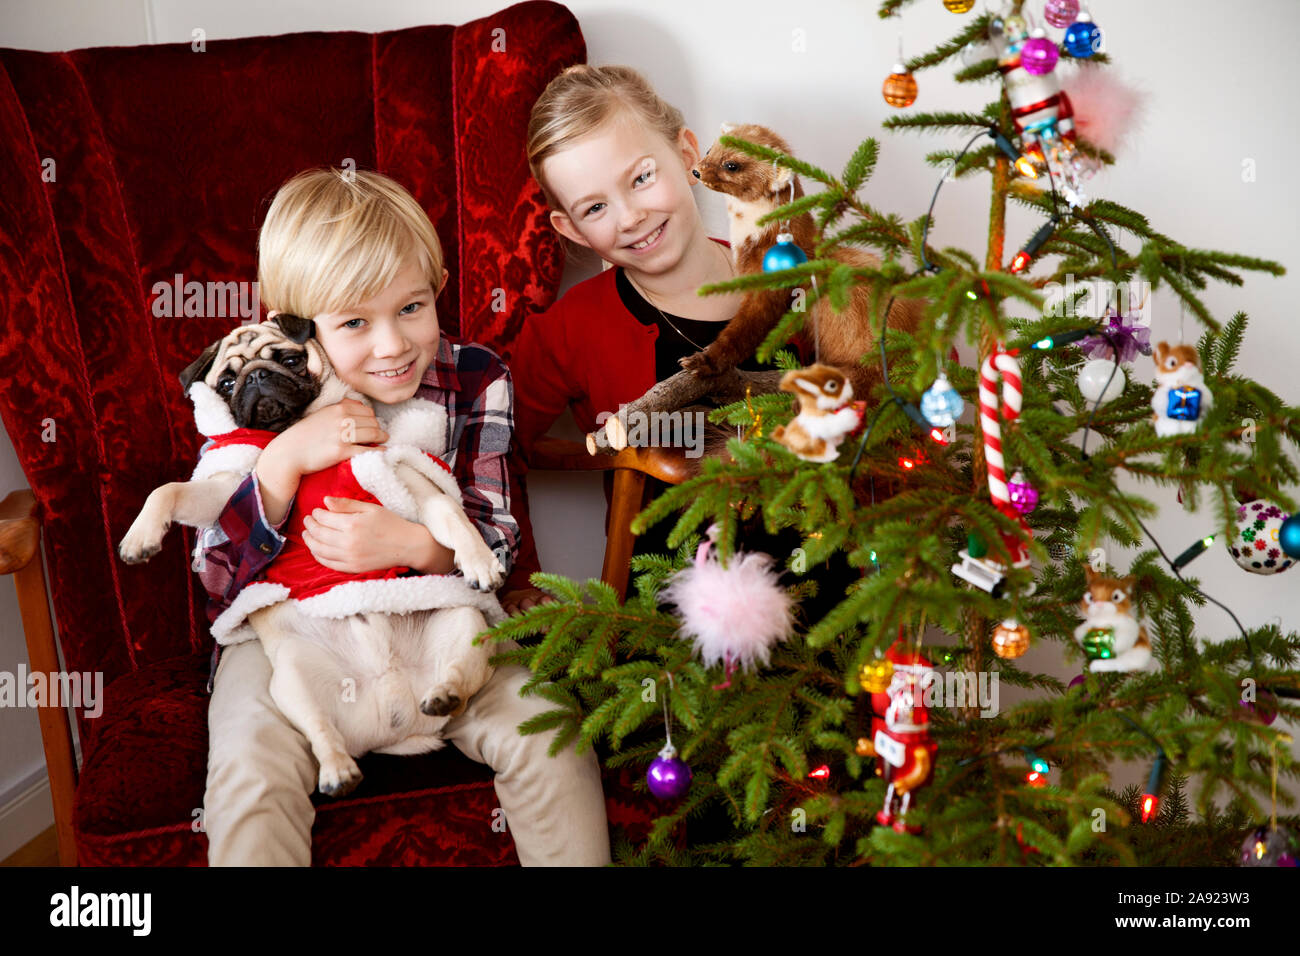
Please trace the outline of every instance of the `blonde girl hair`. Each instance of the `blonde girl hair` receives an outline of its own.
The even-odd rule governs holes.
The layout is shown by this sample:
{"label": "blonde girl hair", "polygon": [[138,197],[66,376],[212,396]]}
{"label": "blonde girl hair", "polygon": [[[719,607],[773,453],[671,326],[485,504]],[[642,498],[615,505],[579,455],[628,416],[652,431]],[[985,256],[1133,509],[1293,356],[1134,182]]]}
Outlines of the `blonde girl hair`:
{"label": "blonde girl hair", "polygon": [[392,283],[409,255],[416,255],[436,294],[442,287],[443,254],[437,234],[425,211],[404,187],[389,177],[372,171],[317,168],[298,173],[282,185],[275,195],[260,232],[258,278],[260,298],[264,308],[312,318],[320,314],[340,311],[376,296]]}
{"label": "blonde girl hair", "polygon": [[674,145],[685,123],[681,111],[660,98],[640,73],[625,66],[594,66],[584,64],[568,67],[550,82],[533,107],[527,130],[527,156],[531,171],[551,208],[560,209],[559,203],[541,173],[544,161],[617,116],[630,114]]}

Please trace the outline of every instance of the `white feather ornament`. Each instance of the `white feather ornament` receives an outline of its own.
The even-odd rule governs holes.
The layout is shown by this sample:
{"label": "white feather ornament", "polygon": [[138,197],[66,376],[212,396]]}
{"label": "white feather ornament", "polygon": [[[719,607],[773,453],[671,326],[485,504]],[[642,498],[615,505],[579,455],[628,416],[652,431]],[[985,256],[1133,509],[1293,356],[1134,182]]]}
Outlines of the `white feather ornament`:
{"label": "white feather ornament", "polygon": [[693,640],[696,653],[706,666],[725,664],[728,682],[719,687],[729,686],[731,672],[738,667],[753,671],[759,663],[767,666],[773,645],[789,638],[793,631],[793,601],[779,582],[779,573],[772,568],[773,558],[768,554],[736,552],[725,568],[711,548],[716,538],[716,526],[709,529],[709,539],[701,543],[694,564],[674,573],[661,593],[661,598],[676,607],[681,618],[680,637]]}

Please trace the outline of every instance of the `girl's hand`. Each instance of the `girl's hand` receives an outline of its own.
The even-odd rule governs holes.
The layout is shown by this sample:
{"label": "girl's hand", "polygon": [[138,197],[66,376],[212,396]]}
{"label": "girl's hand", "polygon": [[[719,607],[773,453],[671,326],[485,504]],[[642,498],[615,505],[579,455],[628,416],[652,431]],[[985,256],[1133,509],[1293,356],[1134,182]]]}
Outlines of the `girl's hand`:
{"label": "girl's hand", "polygon": [[535,588],[527,588],[503,592],[498,596],[505,612],[512,616],[542,604],[555,602],[554,598]]}
{"label": "girl's hand", "polygon": [[425,539],[430,537],[426,528],[408,521],[376,503],[328,496],[324,499],[328,510],[319,508],[304,518],[304,540],[315,559],[327,568],[344,573],[361,573],[384,570],[398,566],[418,567],[424,556],[417,556],[415,531],[420,531]]}

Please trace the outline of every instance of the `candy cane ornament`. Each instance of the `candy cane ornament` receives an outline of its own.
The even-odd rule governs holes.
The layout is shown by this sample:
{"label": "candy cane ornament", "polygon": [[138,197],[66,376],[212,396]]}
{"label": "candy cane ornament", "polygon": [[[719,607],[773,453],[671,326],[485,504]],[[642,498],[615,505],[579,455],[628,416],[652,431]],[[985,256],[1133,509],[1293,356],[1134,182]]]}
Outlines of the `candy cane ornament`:
{"label": "candy cane ornament", "polygon": [[[1002,423],[1009,423],[1017,419],[1021,411],[1023,388],[1020,367],[1016,357],[1018,350],[1004,351],[998,348],[988,356],[982,364],[979,388],[980,419],[983,436],[988,485],[992,501],[1002,513],[1017,520],[1026,535],[1030,534],[1028,527],[1011,503],[1002,448]],[[1013,563],[1018,566],[1027,561],[1027,553],[1022,542],[1011,539],[1004,539],[1013,557]],[[1001,403],[999,408],[997,385],[999,376],[1002,380]]]}

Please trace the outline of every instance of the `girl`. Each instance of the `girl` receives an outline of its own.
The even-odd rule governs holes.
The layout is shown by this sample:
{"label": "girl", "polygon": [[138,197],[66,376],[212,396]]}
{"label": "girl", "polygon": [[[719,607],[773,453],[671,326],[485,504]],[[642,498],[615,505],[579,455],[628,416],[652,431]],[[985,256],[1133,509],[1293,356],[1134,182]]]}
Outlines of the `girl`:
{"label": "girl", "polygon": [[[637,72],[627,67],[578,65],[567,69],[550,83],[531,111],[527,145],[529,164],[551,208],[550,223],[566,239],[593,250],[613,267],[575,286],[550,311],[530,319],[505,355],[515,382],[516,436],[525,455],[570,404],[580,429],[594,431],[598,412],[615,410],[681,369],[678,360],[706,348],[740,307],[743,293],[700,297],[698,287],[734,278],[734,267],[727,243],[707,236],[693,193],[699,182],[692,172],[700,157],[698,138],[685,126],[680,111],[663,101]],[[544,598],[526,579],[539,567],[521,479],[527,467],[517,454],[510,467],[515,516],[521,527],[521,552],[501,599],[508,612],[528,608]]]}

